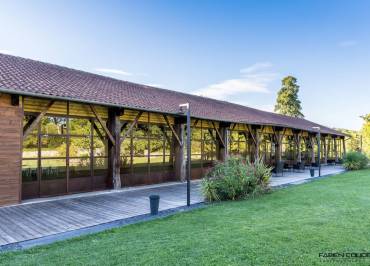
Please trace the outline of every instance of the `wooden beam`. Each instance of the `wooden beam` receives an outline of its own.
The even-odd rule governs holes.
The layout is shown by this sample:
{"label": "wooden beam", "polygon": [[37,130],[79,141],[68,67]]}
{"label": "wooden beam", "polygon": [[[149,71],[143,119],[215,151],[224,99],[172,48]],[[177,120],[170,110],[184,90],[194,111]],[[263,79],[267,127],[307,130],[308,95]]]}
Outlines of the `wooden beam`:
{"label": "wooden beam", "polygon": [[133,129],[138,122],[139,119],[143,113],[143,111],[140,111],[136,116],[134,119],[134,120],[130,125],[128,129],[125,133],[123,137],[121,138],[120,143],[121,143],[126,139]]}
{"label": "wooden beam", "polygon": [[[284,137],[286,130],[286,128],[283,129],[282,134],[279,134],[278,136],[278,134],[274,127],[272,127],[276,142],[280,145],[282,141],[283,136]],[[279,131],[281,131],[280,129]]]}
{"label": "wooden beam", "polygon": [[171,143],[171,141],[166,131],[163,126],[158,127],[160,128],[168,143]]}
{"label": "wooden beam", "polygon": [[93,124],[93,128],[97,133],[98,137],[104,142],[105,139],[103,135],[100,131],[96,124],[93,120],[91,120],[92,126]]}
{"label": "wooden beam", "polygon": [[122,134],[122,131],[126,128],[129,123],[128,122],[124,122],[122,125],[121,130],[120,130]]}
{"label": "wooden beam", "polygon": [[253,134],[253,130],[251,126],[252,125],[247,125],[247,128],[249,132],[252,137],[252,139],[255,145],[257,145],[257,140],[255,134]]}
{"label": "wooden beam", "polygon": [[215,129],[216,133],[217,136],[223,147],[225,147],[225,144],[223,139],[221,135],[214,122],[212,121],[213,128]]}
{"label": "wooden beam", "polygon": [[25,139],[34,129],[41,120],[45,115],[52,105],[54,104],[55,100],[51,100],[48,104],[43,110],[43,111],[36,116],[35,119],[33,119],[31,123],[27,123],[23,130],[23,138]]}
{"label": "wooden beam", "polygon": [[217,143],[217,140],[213,134],[211,129],[208,129],[209,134],[210,134],[212,139],[215,144]]}
{"label": "wooden beam", "polygon": [[180,146],[183,146],[183,144],[178,135],[171,124],[170,123],[166,115],[163,115],[164,118],[167,124],[171,130],[174,136],[178,142]]}
{"label": "wooden beam", "polygon": [[293,139],[295,143],[297,146],[300,145],[302,135],[301,137],[301,135],[302,131],[297,131],[299,132],[293,132]]}
{"label": "wooden beam", "polygon": [[113,145],[114,147],[116,144],[114,138],[111,133],[108,129],[106,125],[98,113],[95,108],[91,103],[90,106],[90,107],[93,113],[104,130],[107,135],[109,139]]}

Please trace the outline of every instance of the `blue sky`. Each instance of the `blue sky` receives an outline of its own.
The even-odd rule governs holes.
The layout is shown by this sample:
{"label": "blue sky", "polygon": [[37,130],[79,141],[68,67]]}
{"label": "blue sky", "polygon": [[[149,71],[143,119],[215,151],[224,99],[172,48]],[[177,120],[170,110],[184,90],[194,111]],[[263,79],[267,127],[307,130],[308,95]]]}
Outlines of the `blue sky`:
{"label": "blue sky", "polygon": [[261,1],[208,1],[204,0],[190,1],[151,1],[33,1],[1,0],[0,5],[0,52],[7,53],[54,63],[135,82],[212,97],[272,111],[282,77],[290,75],[297,77],[300,87],[300,97],[306,118],[329,126],[360,129],[362,121],[358,116],[370,112],[370,1],[328,1]]}

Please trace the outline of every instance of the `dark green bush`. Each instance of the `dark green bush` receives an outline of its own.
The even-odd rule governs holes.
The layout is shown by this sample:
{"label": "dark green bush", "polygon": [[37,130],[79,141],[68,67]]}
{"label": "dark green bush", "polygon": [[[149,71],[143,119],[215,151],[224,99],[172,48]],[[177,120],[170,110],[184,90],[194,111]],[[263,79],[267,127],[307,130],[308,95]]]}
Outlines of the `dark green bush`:
{"label": "dark green bush", "polygon": [[369,160],[366,155],[360,152],[349,152],[344,156],[343,163],[344,167],[348,170],[357,170],[366,168],[369,162]]}
{"label": "dark green bush", "polygon": [[207,201],[235,200],[249,197],[266,191],[271,174],[271,169],[265,165],[261,159],[253,163],[246,161],[239,157],[230,157],[224,162],[219,162],[206,176],[202,181],[202,191]]}

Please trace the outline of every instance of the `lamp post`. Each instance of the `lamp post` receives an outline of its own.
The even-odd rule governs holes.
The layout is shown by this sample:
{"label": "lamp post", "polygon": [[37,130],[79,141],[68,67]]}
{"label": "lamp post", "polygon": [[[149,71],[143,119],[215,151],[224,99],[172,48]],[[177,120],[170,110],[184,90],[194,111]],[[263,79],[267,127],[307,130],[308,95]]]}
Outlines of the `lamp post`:
{"label": "lamp post", "polygon": [[319,127],[313,127],[313,129],[317,130],[317,134],[318,150],[318,162],[319,174],[319,178],[321,175],[321,130],[320,132],[321,128]]}
{"label": "lamp post", "polygon": [[190,111],[190,107],[189,103],[184,103],[186,104],[181,104],[179,105],[180,111],[181,113],[185,113],[186,110],[186,114],[187,120],[186,118],[187,132],[187,146],[186,144],[187,152],[187,169],[186,173],[187,189],[187,206],[190,206],[190,189],[191,169],[191,140],[190,142],[191,134],[191,126]]}

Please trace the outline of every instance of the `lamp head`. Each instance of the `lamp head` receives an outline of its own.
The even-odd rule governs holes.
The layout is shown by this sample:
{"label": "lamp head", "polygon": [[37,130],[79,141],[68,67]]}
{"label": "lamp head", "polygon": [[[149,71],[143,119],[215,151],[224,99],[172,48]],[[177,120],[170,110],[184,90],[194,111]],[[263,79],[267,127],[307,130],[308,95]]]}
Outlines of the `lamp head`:
{"label": "lamp head", "polygon": [[189,103],[183,103],[185,104],[180,104],[179,107],[179,113],[185,113],[189,108]]}

